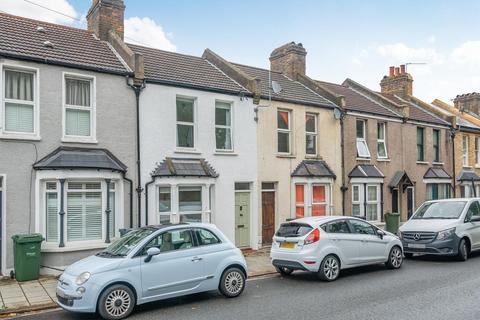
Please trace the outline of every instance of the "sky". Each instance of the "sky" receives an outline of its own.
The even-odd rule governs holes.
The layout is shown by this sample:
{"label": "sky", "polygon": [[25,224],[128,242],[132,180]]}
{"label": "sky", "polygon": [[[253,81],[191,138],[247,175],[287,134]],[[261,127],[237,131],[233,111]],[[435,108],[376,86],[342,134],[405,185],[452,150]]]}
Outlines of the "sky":
{"label": "sky", "polygon": [[[269,68],[268,57],[273,49],[288,42],[301,42],[307,51],[307,74],[314,79],[339,83],[349,78],[378,91],[381,78],[388,73],[388,66],[408,63],[407,70],[414,78],[414,95],[426,101],[431,101],[437,97],[449,103],[458,94],[480,91],[480,26],[478,15],[480,11],[480,0],[405,0],[399,1],[375,0],[151,0],[126,0],[125,41],[177,52],[201,56],[205,48],[209,48],[228,60],[259,67]],[[86,14],[91,4],[91,0],[0,0],[0,11],[28,17],[82,28],[86,28]],[[69,17],[35,6],[32,2],[63,13]]]}

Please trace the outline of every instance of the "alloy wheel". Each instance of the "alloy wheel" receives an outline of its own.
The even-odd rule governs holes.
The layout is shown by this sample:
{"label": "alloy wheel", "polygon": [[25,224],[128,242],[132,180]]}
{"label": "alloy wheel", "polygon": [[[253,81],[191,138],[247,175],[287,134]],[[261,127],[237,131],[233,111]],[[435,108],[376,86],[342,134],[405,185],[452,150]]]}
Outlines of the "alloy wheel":
{"label": "alloy wheel", "polygon": [[323,270],[325,275],[328,280],[333,280],[337,278],[339,271],[339,267],[337,259],[333,257],[328,257],[324,264]]}
{"label": "alloy wheel", "polygon": [[228,292],[229,294],[234,295],[238,294],[243,289],[244,281],[242,274],[239,273],[241,272],[235,271],[230,271],[226,276],[224,282],[225,280],[225,288]]}
{"label": "alloy wheel", "polygon": [[402,253],[400,249],[398,247],[394,247],[391,252],[390,259],[391,264],[394,268],[398,268],[401,266],[403,259]]}
{"label": "alloy wheel", "polygon": [[105,308],[108,314],[114,317],[121,317],[127,313],[130,307],[131,303],[131,299],[129,294],[126,290],[118,289],[109,293],[105,301]]}

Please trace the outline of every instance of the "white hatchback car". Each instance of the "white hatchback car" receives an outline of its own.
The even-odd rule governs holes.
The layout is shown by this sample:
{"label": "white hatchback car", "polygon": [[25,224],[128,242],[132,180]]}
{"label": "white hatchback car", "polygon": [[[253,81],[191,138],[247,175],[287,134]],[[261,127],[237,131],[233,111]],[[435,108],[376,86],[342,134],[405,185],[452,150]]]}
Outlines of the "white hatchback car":
{"label": "white hatchback car", "polygon": [[274,236],[271,252],[272,263],[278,272],[284,275],[290,274],[295,270],[300,270],[316,272],[323,281],[332,281],[337,279],[342,269],[374,264],[385,263],[388,268],[397,269],[401,267],[403,260],[403,250],[402,243],[396,235],[382,230],[371,224],[359,218],[339,216],[331,216],[327,217],[310,217],[298,219],[282,224]]}

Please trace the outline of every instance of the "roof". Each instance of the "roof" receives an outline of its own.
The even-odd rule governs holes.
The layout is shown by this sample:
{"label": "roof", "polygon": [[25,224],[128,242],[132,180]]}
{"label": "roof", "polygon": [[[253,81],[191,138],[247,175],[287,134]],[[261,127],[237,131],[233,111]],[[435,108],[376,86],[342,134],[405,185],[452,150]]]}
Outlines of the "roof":
{"label": "roof", "polygon": [[[335,104],[311,90],[299,82],[291,79],[281,73],[272,71],[265,69],[232,63],[238,68],[250,76],[261,80],[261,92],[262,98],[267,99],[269,98],[269,92],[270,90],[271,99],[276,100],[300,104],[320,106],[335,109]],[[270,89],[269,91],[269,79],[278,83],[282,89],[279,93],[275,93]]]}
{"label": "roof", "polygon": [[376,166],[371,164],[364,164],[362,165],[358,165],[350,172],[348,176],[351,178],[383,178],[384,176]]}
{"label": "roof", "polygon": [[155,169],[151,174],[152,177],[171,177],[175,176],[188,177],[210,177],[214,178],[218,177],[218,175],[211,165],[204,159],[197,159],[175,158],[165,158]]}
{"label": "roof", "polygon": [[405,186],[413,186],[413,184],[411,180],[408,176],[406,172],[407,171],[402,170],[400,171],[396,171],[396,172],[392,178],[392,179],[389,184],[389,187],[392,188],[396,188],[400,186],[402,184]]}
{"label": "roof", "polygon": [[470,170],[468,170],[462,169],[457,180],[460,181],[480,181],[480,177],[474,172]]}
{"label": "roof", "polygon": [[437,167],[432,167],[428,169],[424,175],[423,179],[451,179],[451,177],[443,168]]}
{"label": "roof", "polygon": [[[130,73],[130,70],[124,66],[107,42],[101,41],[90,32],[86,30],[59,25],[12,15],[0,12],[0,56],[18,59],[32,60],[42,63],[56,64],[110,73],[123,74]],[[54,47],[48,47],[43,43],[48,40]],[[45,32],[37,31],[37,27],[43,27]]]}
{"label": "roof", "polygon": [[378,103],[364,95],[347,86],[326,82],[320,81],[316,81],[319,85],[324,87],[337,95],[341,95],[345,96],[346,108],[347,110],[384,116],[390,117],[401,118],[401,115],[386,107]]}
{"label": "roof", "polygon": [[292,177],[328,177],[336,179],[336,175],[334,173],[329,167],[325,161],[321,160],[303,160],[291,174]]}
{"label": "roof", "polygon": [[105,149],[83,148],[78,148],[60,147],[37,162],[33,165],[34,169],[39,170],[73,169],[102,169],[123,172],[127,172],[127,167],[111,153]]}
{"label": "roof", "polygon": [[144,58],[145,77],[147,81],[160,83],[167,85],[183,86],[185,87],[203,90],[210,90],[220,92],[235,93],[244,92],[249,93],[246,89],[229,77],[204,58],[176,53],[132,44],[127,45],[134,51],[143,54]]}

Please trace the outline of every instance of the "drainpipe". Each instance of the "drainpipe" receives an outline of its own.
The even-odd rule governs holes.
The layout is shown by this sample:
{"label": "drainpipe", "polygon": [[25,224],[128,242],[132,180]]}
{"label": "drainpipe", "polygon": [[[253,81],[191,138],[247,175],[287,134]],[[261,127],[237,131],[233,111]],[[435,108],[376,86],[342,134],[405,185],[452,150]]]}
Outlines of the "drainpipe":
{"label": "drainpipe", "polygon": [[65,247],[64,236],[64,218],[65,214],[64,207],[64,193],[65,183],[65,179],[60,179],[60,208],[59,212],[60,220],[60,234],[59,247]]}
{"label": "drainpipe", "polygon": [[106,200],[106,208],[105,212],[106,216],[106,236],[105,243],[109,243],[111,242],[110,237],[110,219],[111,219],[110,215],[111,211],[110,206],[110,185],[111,179],[105,179],[106,185],[106,195],[107,193]]}
{"label": "drainpipe", "polygon": [[147,226],[148,224],[148,188],[153,182],[154,184],[155,178],[152,178],[152,180],[146,183],[145,186],[145,220]]}
{"label": "drainpipe", "polygon": [[123,179],[129,183],[129,214],[130,222],[129,227],[132,228],[133,228],[133,181],[125,176],[125,173],[123,173]]}
{"label": "drainpipe", "polygon": [[452,174],[453,180],[452,178],[453,186],[453,198],[456,198],[456,174],[455,169],[456,171],[455,154],[455,140],[456,132],[455,128],[452,128],[450,131],[450,136],[452,140]]}
{"label": "drainpipe", "polygon": [[137,157],[137,182],[138,182],[136,190],[138,199],[137,207],[138,213],[137,211],[138,217],[138,227],[142,226],[141,225],[141,200],[143,188],[141,182],[141,158],[140,135],[140,124],[139,103],[141,91],[145,88],[145,81],[140,85],[129,84],[129,76],[126,77],[127,85],[134,90],[136,99],[136,137],[137,151],[136,149]]}
{"label": "drainpipe", "polygon": [[341,119],[340,117],[341,135],[341,172],[342,178],[341,176],[342,182],[341,190],[342,194],[342,215],[345,216],[346,214],[346,193],[348,189],[345,184],[345,164],[344,137],[344,125],[345,113],[342,112]]}

